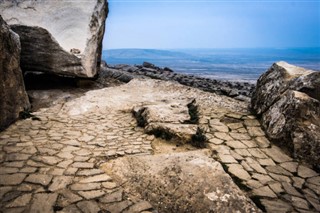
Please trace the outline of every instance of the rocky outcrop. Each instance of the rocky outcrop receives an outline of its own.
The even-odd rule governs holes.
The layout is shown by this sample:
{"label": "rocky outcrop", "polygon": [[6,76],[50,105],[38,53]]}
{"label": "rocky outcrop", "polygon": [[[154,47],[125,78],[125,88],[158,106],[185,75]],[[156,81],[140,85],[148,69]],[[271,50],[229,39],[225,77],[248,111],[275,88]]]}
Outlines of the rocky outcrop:
{"label": "rocky outcrop", "polygon": [[209,150],[203,151],[195,151],[191,152],[144,156],[135,156],[125,157],[108,162],[103,166],[105,171],[111,175],[118,178],[119,182],[123,183],[125,187],[128,187],[130,192],[138,192],[143,198],[148,200],[160,212],[261,212],[233,182],[229,175],[225,173],[220,163],[213,160],[210,156]]}
{"label": "rocky outcrop", "polygon": [[106,0],[81,1],[49,1],[45,0],[41,1],[31,0],[5,0],[0,2],[0,11],[7,23],[11,25],[14,31],[18,33],[21,39],[21,66],[23,71],[35,71],[55,73],[62,75],[86,77],[92,77],[96,75],[99,70],[100,66],[102,47],[102,41],[104,33],[105,21],[108,12],[108,8]]}
{"label": "rocky outcrop", "polygon": [[[196,109],[195,105],[192,104],[191,100],[176,100],[171,102],[166,101],[155,103],[149,104],[147,103],[141,106],[135,107],[134,106],[133,113],[137,120],[139,126],[144,127],[146,133],[151,134],[169,140],[175,140],[179,144],[192,143],[192,139],[196,135],[198,127],[195,122],[192,122],[190,114],[191,114],[189,106],[194,106],[194,109]],[[194,114],[198,113],[197,111],[193,111]]]}
{"label": "rocky outcrop", "polygon": [[262,124],[269,138],[287,147],[292,151],[294,156],[311,162],[316,166],[320,166],[320,76],[320,72],[305,69],[288,64],[285,62],[279,62],[272,65],[270,69],[260,77],[257,83],[256,89],[253,94],[251,104],[253,109],[261,118]]}
{"label": "rocky outcrop", "polygon": [[134,78],[146,78],[159,79],[169,81],[174,81],[178,82],[183,85],[194,87],[200,89],[204,91],[211,92],[221,95],[225,95],[243,101],[250,101],[250,98],[255,85],[251,84],[247,82],[233,82],[221,81],[213,79],[205,78],[198,76],[183,74],[175,72],[169,68],[161,68],[145,61],[142,66],[138,65],[133,66],[129,65],[103,66],[101,74],[103,76],[112,77],[124,82],[128,82]]}
{"label": "rocky outcrop", "polygon": [[1,50],[0,59],[0,130],[6,127],[18,118],[20,112],[29,107],[29,101],[25,89],[21,70],[19,65],[20,61],[20,47],[19,36],[13,32],[0,16],[0,52]]}

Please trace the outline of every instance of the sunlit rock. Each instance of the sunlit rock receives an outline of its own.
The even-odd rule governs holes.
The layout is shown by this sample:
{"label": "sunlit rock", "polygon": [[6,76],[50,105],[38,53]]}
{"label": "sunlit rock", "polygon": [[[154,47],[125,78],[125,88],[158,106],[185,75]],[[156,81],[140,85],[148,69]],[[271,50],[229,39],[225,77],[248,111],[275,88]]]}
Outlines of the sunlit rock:
{"label": "sunlit rock", "polygon": [[58,1],[44,0],[40,1],[32,0],[5,0],[0,2],[0,12],[4,18],[16,33],[20,34],[21,42],[21,67],[23,71],[34,71],[49,72],[64,75],[86,77],[92,77],[96,75],[99,70],[101,57],[103,34],[104,36],[105,21],[108,11],[107,1],[103,0],[81,1]]}
{"label": "sunlit rock", "polygon": [[294,156],[312,162],[315,166],[320,165],[320,87],[320,72],[305,69],[288,64],[285,62],[279,62],[272,65],[270,69],[259,78],[256,89],[253,94],[251,105],[253,110],[261,117],[262,124],[269,138],[287,147],[292,151]]}

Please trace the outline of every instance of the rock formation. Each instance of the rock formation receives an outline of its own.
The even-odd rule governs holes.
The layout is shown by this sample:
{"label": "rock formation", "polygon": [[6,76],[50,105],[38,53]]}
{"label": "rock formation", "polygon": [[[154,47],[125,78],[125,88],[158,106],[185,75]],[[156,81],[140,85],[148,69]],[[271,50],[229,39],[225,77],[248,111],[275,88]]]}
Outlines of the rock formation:
{"label": "rock formation", "polygon": [[86,77],[92,77],[96,75],[99,70],[101,55],[103,34],[104,36],[105,21],[108,11],[107,3],[105,0],[83,1],[56,1],[44,0],[40,1],[32,0],[4,0],[0,2],[0,12],[5,20],[11,25],[13,30],[18,33],[21,39],[21,67],[23,71],[35,71],[55,73],[62,75]]}
{"label": "rock formation", "polygon": [[[18,121],[11,127],[0,133],[0,208],[2,212],[141,212],[260,212],[251,201],[256,203],[258,208],[269,213],[282,212],[320,212],[320,175],[309,168],[310,164],[297,161],[291,158],[278,147],[267,140],[259,122],[248,109],[248,103],[184,86],[174,82],[146,79],[134,79],[127,84],[87,92],[80,97],[33,112],[40,120],[27,119]],[[161,115],[161,118],[151,119],[147,117],[149,122],[167,121],[172,122],[189,119],[185,105],[195,98],[198,109],[198,124],[205,132],[207,149],[199,150],[187,143],[178,145],[177,141],[169,141],[147,134],[132,115],[132,109],[139,107],[151,108],[149,115]],[[182,103],[179,107],[171,103]]]}
{"label": "rock formation", "polygon": [[225,95],[243,101],[250,101],[250,98],[255,85],[247,82],[230,82],[200,77],[198,76],[183,74],[175,72],[169,68],[165,67],[163,69],[145,61],[142,66],[140,65],[130,66],[132,65],[127,65],[105,66],[102,67],[101,74],[102,77],[110,77],[115,78],[123,82],[128,82],[134,78],[146,78],[159,79],[169,81],[174,81],[178,82],[183,85],[194,87],[200,89],[204,91],[213,92],[220,95]]}
{"label": "rock formation", "polygon": [[136,118],[138,123],[140,127],[145,127],[145,132],[149,134],[153,134],[159,137],[176,140],[180,143],[184,144],[185,143],[192,142],[192,138],[196,134],[198,126],[193,122],[191,122],[190,111],[188,107],[192,103],[187,103],[191,100],[176,100],[173,102],[168,102],[168,101],[149,104],[144,104],[141,106],[133,108],[133,113]]}
{"label": "rock formation", "polygon": [[156,209],[160,212],[257,212],[261,212],[234,183],[228,174],[227,176],[220,163],[210,158],[210,150],[196,151],[182,153],[178,153],[164,154],[152,156],[126,157],[110,161],[104,165],[104,170],[110,174],[119,177],[131,191],[140,193],[144,199],[148,199],[152,203],[156,204]]}
{"label": "rock formation", "polygon": [[21,70],[19,65],[20,61],[20,47],[19,36],[10,29],[0,15],[0,18],[0,81],[0,130],[6,127],[18,118],[20,112],[29,107],[29,102],[27,94],[26,94]]}
{"label": "rock formation", "polygon": [[311,162],[316,166],[320,166],[320,72],[305,69],[288,64],[285,62],[279,62],[272,65],[270,69],[260,77],[257,83],[256,89],[253,94],[251,104],[253,109],[261,118],[262,124],[269,138],[282,144],[290,149],[295,157],[301,158]]}

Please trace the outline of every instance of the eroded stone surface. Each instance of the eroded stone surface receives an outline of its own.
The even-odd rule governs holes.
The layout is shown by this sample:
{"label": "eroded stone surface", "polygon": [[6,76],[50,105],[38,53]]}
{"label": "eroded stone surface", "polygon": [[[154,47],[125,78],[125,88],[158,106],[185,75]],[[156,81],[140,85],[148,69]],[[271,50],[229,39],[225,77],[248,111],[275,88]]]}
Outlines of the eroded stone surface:
{"label": "eroded stone surface", "polygon": [[44,193],[38,193],[40,194],[35,194],[33,199],[31,207],[30,212],[40,212],[49,213],[53,213],[54,211],[53,207],[56,201],[58,194],[53,193],[48,194]]}
{"label": "eroded stone surface", "polygon": [[66,3],[58,1],[25,1],[21,2],[11,1],[0,1],[0,8],[1,14],[4,18],[14,29],[19,35],[21,39],[22,50],[21,55],[21,66],[24,71],[34,71],[58,73],[59,74],[86,77],[91,77],[95,76],[100,66],[101,55],[105,21],[108,11],[107,2],[104,0],[84,1],[78,2],[70,1]]}
{"label": "eroded stone surface", "polygon": [[228,167],[228,171],[235,176],[243,180],[247,180],[251,179],[250,175],[249,174],[241,165],[237,164],[229,164]]}
{"label": "eroded stone surface", "polygon": [[293,156],[300,158],[313,163],[313,165],[319,167],[320,163],[320,128],[319,124],[320,112],[320,98],[319,94],[320,88],[320,73],[316,71],[308,70],[288,64],[285,62],[279,62],[272,65],[270,69],[259,78],[257,85],[252,97],[251,107],[262,117],[261,122],[269,138],[285,146],[291,151]]}
{"label": "eroded stone surface", "polygon": [[[229,176],[225,174],[220,164],[209,158],[205,151],[195,151],[191,152],[171,154],[167,154],[151,156],[128,157],[116,159],[103,165],[105,171],[120,177],[123,181],[127,181],[126,186],[132,190],[137,191],[150,200],[151,203],[156,204],[158,201],[157,209],[162,212],[170,212],[175,211],[179,212],[188,210],[193,212],[198,211],[209,211],[210,209],[219,212],[226,212],[239,210],[254,211],[258,211],[255,206],[247,200],[245,195],[236,187]],[[178,196],[189,192],[194,195],[189,198]],[[161,205],[159,201],[167,200],[165,206]],[[201,202],[194,202],[197,200],[201,200]],[[185,205],[178,205],[182,203]]]}
{"label": "eroded stone surface", "polygon": [[0,185],[16,185],[22,183],[23,179],[24,180],[26,176],[26,174],[13,174],[11,175],[0,175]]}
{"label": "eroded stone surface", "polygon": [[0,130],[4,129],[18,118],[21,111],[30,107],[29,100],[25,90],[24,85],[22,74],[20,67],[20,55],[21,47],[19,39],[19,36],[10,29],[1,16],[0,17],[0,47],[1,51],[0,64],[0,124]]}
{"label": "eroded stone surface", "polygon": [[[262,205],[269,212],[275,212],[276,207],[281,210],[297,211],[308,206],[304,211],[316,212],[319,207],[319,174],[311,169],[310,165],[301,163],[292,159],[279,148],[268,141],[265,136],[256,136],[248,131],[248,127],[259,127],[257,119],[248,112],[245,104],[222,96],[218,96],[172,83],[149,80],[134,80],[127,85],[89,92],[85,95],[62,105],[58,104],[48,108],[44,108],[34,113],[41,121],[30,119],[19,121],[0,134],[0,172],[10,182],[3,181],[0,186],[0,208],[7,212],[10,205],[16,206],[16,199],[27,205],[9,208],[19,211],[29,210],[40,199],[38,195],[48,195],[58,194],[56,199],[49,197],[48,212],[55,206],[55,211],[66,212],[96,211],[94,210],[121,212],[129,209],[153,207],[152,212],[159,208],[163,209],[168,205],[179,205],[188,208],[184,201],[173,203],[177,200],[167,196],[173,194],[174,186],[185,187],[191,186],[183,182],[190,180],[192,184],[207,185],[207,175],[221,174],[227,182],[222,188],[213,188],[203,191],[192,191],[192,195],[196,192],[195,197],[183,193],[175,194],[183,199],[187,197],[192,205],[199,202],[198,195],[207,207],[214,204],[214,208],[225,210],[226,201],[237,199],[238,206],[232,208],[242,211],[248,206],[254,205],[247,198],[253,196],[255,201],[260,199]],[[197,125],[205,130],[203,134],[208,138],[207,148],[210,154],[198,157],[190,151],[196,149],[188,144],[177,146],[173,142],[169,143],[152,135],[146,134],[143,128],[138,127],[137,121],[132,115],[133,107],[162,102],[170,103],[193,100],[195,98],[199,108],[199,121]],[[133,160],[129,162],[147,172],[153,173],[137,179],[128,187],[118,178],[114,178],[112,170],[107,174],[100,168],[101,164],[112,159],[119,159],[130,155],[134,159],[146,159],[141,161]],[[150,187],[164,196],[149,195],[154,199],[143,202],[143,196],[149,196],[143,187],[136,183],[148,184],[154,174],[153,170],[165,161],[159,160],[154,164],[149,159],[157,159],[159,154],[170,157],[166,160],[172,159],[172,166],[162,170],[167,182],[162,182],[163,178],[158,179],[160,185],[166,185],[166,189]],[[225,193],[230,184],[233,188],[235,182],[242,190],[233,195]],[[220,165],[217,173],[203,172],[201,168],[217,169],[221,162],[224,172]],[[183,170],[179,163],[192,164],[181,177]],[[123,172],[133,173],[132,168],[125,169],[129,163],[122,167]],[[299,205],[292,205],[292,196],[296,197]],[[184,160],[178,156],[190,156]],[[29,195],[24,194],[31,194],[31,200],[27,202]],[[139,177],[143,173],[135,172]],[[149,167],[143,165],[152,163]],[[224,128],[211,128],[217,126]]]}
{"label": "eroded stone surface", "polygon": [[103,182],[111,180],[111,177],[105,174],[100,174],[102,175],[98,175],[86,178],[81,180],[80,183],[92,183],[99,182]]}

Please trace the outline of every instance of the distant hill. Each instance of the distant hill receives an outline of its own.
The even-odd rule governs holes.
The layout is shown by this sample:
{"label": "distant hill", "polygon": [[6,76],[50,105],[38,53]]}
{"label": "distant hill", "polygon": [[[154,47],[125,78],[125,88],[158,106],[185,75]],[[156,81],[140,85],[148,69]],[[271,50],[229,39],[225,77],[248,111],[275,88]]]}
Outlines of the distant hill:
{"label": "distant hill", "polygon": [[103,50],[102,58],[108,63],[113,64],[141,64],[145,61],[146,61],[157,64],[167,64],[164,62],[168,61],[172,61],[170,62],[177,60],[179,61],[184,60],[193,60],[194,56],[190,54],[182,53],[182,52],[166,50],[148,49],[111,49],[107,50]]}
{"label": "distant hill", "polygon": [[191,55],[184,53],[176,51],[165,50],[151,49],[111,49],[107,50],[104,50],[102,54],[108,58],[135,58],[147,58],[151,59],[155,58],[159,59],[163,59],[184,58],[188,58],[192,57]]}

